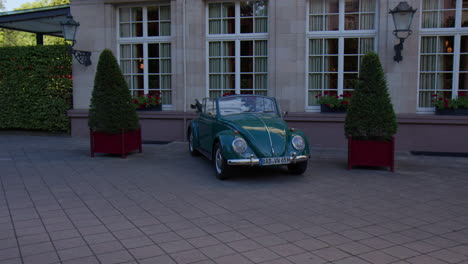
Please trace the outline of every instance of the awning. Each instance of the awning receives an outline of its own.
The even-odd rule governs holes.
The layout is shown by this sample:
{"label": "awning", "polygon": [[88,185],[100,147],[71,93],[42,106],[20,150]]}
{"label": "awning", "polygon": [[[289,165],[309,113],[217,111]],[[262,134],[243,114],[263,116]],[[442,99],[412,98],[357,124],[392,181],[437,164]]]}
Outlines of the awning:
{"label": "awning", "polygon": [[70,12],[70,7],[69,4],[63,5],[30,9],[7,12],[0,13],[0,28],[22,31],[44,35],[49,35],[59,37],[63,37],[61,26],[61,22],[65,21]]}

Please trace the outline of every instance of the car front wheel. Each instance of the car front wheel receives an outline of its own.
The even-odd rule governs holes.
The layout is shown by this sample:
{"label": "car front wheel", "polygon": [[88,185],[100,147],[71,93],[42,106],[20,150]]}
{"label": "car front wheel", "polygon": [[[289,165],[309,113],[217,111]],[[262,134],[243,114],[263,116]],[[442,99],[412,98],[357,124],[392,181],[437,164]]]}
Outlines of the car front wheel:
{"label": "car front wheel", "polygon": [[214,148],[214,158],[213,158],[215,170],[216,177],[221,180],[226,180],[229,176],[230,172],[230,168],[226,160],[222,155],[222,151],[221,146],[217,142]]}
{"label": "car front wheel", "polygon": [[308,165],[308,162],[306,161],[304,162],[297,163],[293,164],[289,164],[288,167],[288,169],[289,173],[295,175],[299,175],[303,174],[306,170]]}

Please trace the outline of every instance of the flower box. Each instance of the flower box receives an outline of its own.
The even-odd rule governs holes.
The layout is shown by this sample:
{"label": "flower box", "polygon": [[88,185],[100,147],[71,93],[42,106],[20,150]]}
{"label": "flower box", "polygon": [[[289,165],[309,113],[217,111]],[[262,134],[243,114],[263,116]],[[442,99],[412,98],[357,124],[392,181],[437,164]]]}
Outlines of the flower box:
{"label": "flower box", "polygon": [[348,108],[344,107],[332,108],[326,105],[326,104],[322,104],[321,103],[320,108],[321,113],[346,113],[346,109]]}
{"label": "flower box", "polygon": [[394,172],[394,137],[392,137],[391,141],[382,141],[360,140],[356,140],[351,137],[348,137],[348,170],[355,166],[376,166],[389,167],[391,172]]}
{"label": "flower box", "polygon": [[138,108],[135,110],[140,111],[161,111],[162,109],[162,105],[158,105],[156,106],[149,107],[143,108]]}
{"label": "flower box", "polygon": [[117,134],[111,134],[103,132],[99,132],[90,130],[91,157],[94,157],[94,153],[120,154],[122,158],[125,158],[127,153],[137,150],[141,153],[142,151],[141,130],[139,127],[138,129],[131,131],[126,132],[122,130],[122,132]]}
{"label": "flower box", "polygon": [[436,108],[436,112],[435,110],[436,115],[448,115],[463,116],[468,115],[468,108],[456,108],[458,109],[448,108],[440,109]]}

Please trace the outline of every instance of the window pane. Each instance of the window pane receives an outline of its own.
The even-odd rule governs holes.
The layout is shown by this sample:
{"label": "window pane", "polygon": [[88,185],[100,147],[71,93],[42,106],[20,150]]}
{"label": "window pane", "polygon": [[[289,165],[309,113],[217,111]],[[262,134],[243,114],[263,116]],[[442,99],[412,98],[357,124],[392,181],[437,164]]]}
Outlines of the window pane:
{"label": "window pane", "polygon": [[253,33],[253,18],[241,18],[241,26],[240,24],[241,33]]}
{"label": "window pane", "polygon": [[148,21],[152,21],[159,20],[159,8],[157,7],[148,7],[147,10]]}
{"label": "window pane", "polygon": [[253,54],[253,41],[241,41],[241,56],[252,56]]}

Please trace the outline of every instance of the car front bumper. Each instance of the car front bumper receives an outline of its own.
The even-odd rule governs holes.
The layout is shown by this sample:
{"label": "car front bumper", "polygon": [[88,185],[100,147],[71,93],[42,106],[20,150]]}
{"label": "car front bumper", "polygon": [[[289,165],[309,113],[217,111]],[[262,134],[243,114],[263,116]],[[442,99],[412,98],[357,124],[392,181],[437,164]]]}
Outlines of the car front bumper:
{"label": "car front bumper", "polygon": [[[253,154],[249,159],[231,159],[227,160],[227,164],[229,165],[236,166],[251,166],[260,165],[260,159],[258,158],[254,158]],[[311,157],[308,155],[296,155],[294,154],[290,156],[290,160],[289,163],[283,164],[270,164],[273,165],[283,165],[294,164],[300,162],[308,161]],[[268,166],[270,165],[265,165]]]}

